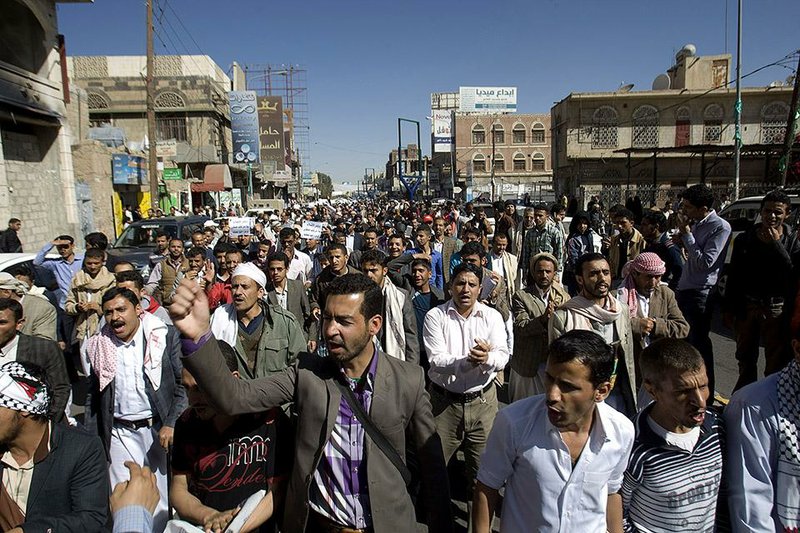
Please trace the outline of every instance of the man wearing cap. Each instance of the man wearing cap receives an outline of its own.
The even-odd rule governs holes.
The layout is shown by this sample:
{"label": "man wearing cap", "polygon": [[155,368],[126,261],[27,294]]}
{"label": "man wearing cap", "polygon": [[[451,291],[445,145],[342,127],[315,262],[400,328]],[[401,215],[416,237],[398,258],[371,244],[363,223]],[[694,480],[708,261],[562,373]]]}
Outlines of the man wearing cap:
{"label": "man wearing cap", "polygon": [[27,335],[19,332],[24,321],[23,308],[19,302],[13,299],[0,298],[0,364],[15,361],[32,363],[44,369],[47,374],[53,396],[50,403],[51,407],[50,418],[57,422],[62,420],[71,389],[64,356],[57,343],[52,340]]}
{"label": "man wearing cap", "polygon": [[623,277],[622,284],[616,295],[619,302],[626,303],[628,307],[634,344],[634,361],[638,361],[642,350],[656,340],[663,338],[683,339],[688,335],[689,325],[678,306],[673,291],[660,282],[666,270],[665,263],[656,253],[644,252],[626,264],[622,271]]}
{"label": "man wearing cap", "polygon": [[18,302],[22,305],[24,319],[21,332],[27,335],[42,337],[53,341],[57,340],[56,334],[57,324],[57,311],[46,299],[33,296],[28,297],[28,286],[23,282],[18,280],[6,272],[0,272],[0,298],[9,298]]}
{"label": "man wearing cap", "polygon": [[388,253],[389,238],[395,233],[394,228],[394,223],[388,219],[383,222],[383,233],[378,239],[378,248],[385,253]]}
{"label": "man wearing cap", "polygon": [[264,377],[292,365],[299,353],[307,348],[302,326],[294,316],[279,305],[271,305],[265,300],[266,274],[252,263],[242,263],[233,270],[231,280],[233,303],[220,306],[214,312],[211,319],[211,331],[216,338],[234,347],[237,354],[240,375],[247,379]]}
{"label": "man wearing cap", "polygon": [[73,531],[88,533],[103,531],[108,517],[108,495],[110,490],[102,446],[99,438],[61,424],[53,424],[48,418],[50,396],[51,392],[41,369],[29,363],[11,362],[0,366],[0,475],[2,482],[0,489],[0,530],[11,533]]}
{"label": "man wearing cap", "polygon": [[130,474],[124,463],[130,461],[149,467],[155,473],[161,497],[154,518],[154,531],[162,531],[167,519],[167,450],[173,439],[175,423],[187,406],[187,398],[181,382],[180,340],[176,330],[151,314],[143,312],[139,299],[135,293],[125,288],[113,287],[103,295],[102,309],[106,324],[84,343],[84,362],[89,368],[89,382],[86,402],[85,427],[89,432],[101,437],[109,464],[109,474],[112,485],[128,480]]}

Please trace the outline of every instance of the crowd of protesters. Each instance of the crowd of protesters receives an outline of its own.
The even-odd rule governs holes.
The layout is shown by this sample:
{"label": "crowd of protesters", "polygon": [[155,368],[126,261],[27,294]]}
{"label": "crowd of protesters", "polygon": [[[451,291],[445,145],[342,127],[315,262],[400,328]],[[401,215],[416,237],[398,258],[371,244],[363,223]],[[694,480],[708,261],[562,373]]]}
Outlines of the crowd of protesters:
{"label": "crowd of protesters", "polygon": [[[32,264],[51,273],[55,283],[45,291],[25,265],[0,275],[0,525],[3,531],[156,531],[415,532],[421,522],[430,532],[455,531],[448,465],[462,451],[458,479],[466,480],[471,531],[489,532],[497,514],[502,532],[797,531],[800,524],[800,298],[797,285],[800,247],[790,222],[791,200],[781,189],[764,196],[758,223],[733,238],[709,186],[688,187],[676,201],[646,211],[634,197],[625,205],[605,206],[595,197],[582,209],[565,198],[553,204],[410,203],[402,200],[358,200],[290,206],[258,215],[249,234],[232,235],[227,219],[209,220],[187,240],[153,230],[154,251],[143,272],[123,256],[109,256],[103,233],[85,235],[86,250],[76,251],[74,236],[60,235],[41,249]],[[730,401],[714,391],[715,348],[709,334],[716,305],[735,334],[739,378]],[[7,251],[21,251],[19,219],[11,219],[0,241]],[[194,214],[236,216],[241,209],[212,213],[198,206]],[[766,359],[765,376],[757,375],[762,340]],[[303,227],[309,221],[323,222],[320,234]],[[727,279],[724,294],[716,289],[724,267]]]}

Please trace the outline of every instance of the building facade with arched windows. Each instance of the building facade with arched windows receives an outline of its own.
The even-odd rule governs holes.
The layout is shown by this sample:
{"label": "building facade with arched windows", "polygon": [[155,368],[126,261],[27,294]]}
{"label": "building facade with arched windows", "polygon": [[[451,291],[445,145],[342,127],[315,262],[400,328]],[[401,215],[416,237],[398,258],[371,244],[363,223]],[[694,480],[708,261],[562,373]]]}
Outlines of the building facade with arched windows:
{"label": "building facade with arched windows", "polygon": [[[678,56],[676,65],[669,70],[670,88],[657,90],[631,90],[627,87],[615,92],[571,93],[550,109],[553,128],[550,158],[553,162],[554,184],[558,193],[575,194],[582,190],[586,197],[605,187],[654,186],[661,188],[680,187],[703,181],[722,187],[733,185],[734,173],[733,161],[735,92],[733,86],[724,87],[730,71],[730,56]],[[791,84],[766,87],[746,87],[742,89],[742,143],[748,149],[741,158],[740,176],[743,183],[764,183],[777,179],[778,148],[784,141],[792,91]]]}

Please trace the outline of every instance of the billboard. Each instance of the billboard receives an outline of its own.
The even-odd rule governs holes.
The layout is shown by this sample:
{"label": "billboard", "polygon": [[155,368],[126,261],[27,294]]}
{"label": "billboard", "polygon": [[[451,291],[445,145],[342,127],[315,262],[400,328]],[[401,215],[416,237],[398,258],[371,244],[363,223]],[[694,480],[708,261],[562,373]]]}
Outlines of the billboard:
{"label": "billboard", "polygon": [[282,98],[278,96],[259,96],[257,100],[258,104],[258,117],[261,163],[274,162],[274,166],[270,164],[271,168],[264,171],[265,176],[270,176],[272,167],[276,170],[284,170],[285,163]]}
{"label": "billboard", "polygon": [[147,162],[145,158],[141,156],[125,154],[112,154],[112,183],[115,185],[137,185],[146,184],[148,180],[147,175]]}
{"label": "billboard", "polygon": [[516,113],[517,109],[517,87],[459,87],[460,101],[460,106],[459,110],[462,112],[481,113]]}
{"label": "billboard", "polygon": [[436,110],[432,110],[433,146],[433,152],[442,152],[446,153],[451,152],[453,145],[452,114],[450,110]]}
{"label": "billboard", "polygon": [[256,164],[259,160],[259,127],[255,91],[230,91],[229,96],[232,140],[233,144],[233,162],[240,164]]}

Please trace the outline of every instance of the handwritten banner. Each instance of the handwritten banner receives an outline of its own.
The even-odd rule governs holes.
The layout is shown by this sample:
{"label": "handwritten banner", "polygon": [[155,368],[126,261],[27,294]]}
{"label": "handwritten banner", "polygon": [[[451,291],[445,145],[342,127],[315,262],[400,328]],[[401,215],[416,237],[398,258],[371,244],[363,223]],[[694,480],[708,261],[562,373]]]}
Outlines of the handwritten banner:
{"label": "handwritten banner", "polygon": [[325,223],[316,221],[304,221],[301,230],[301,239],[309,239],[320,240]]}

